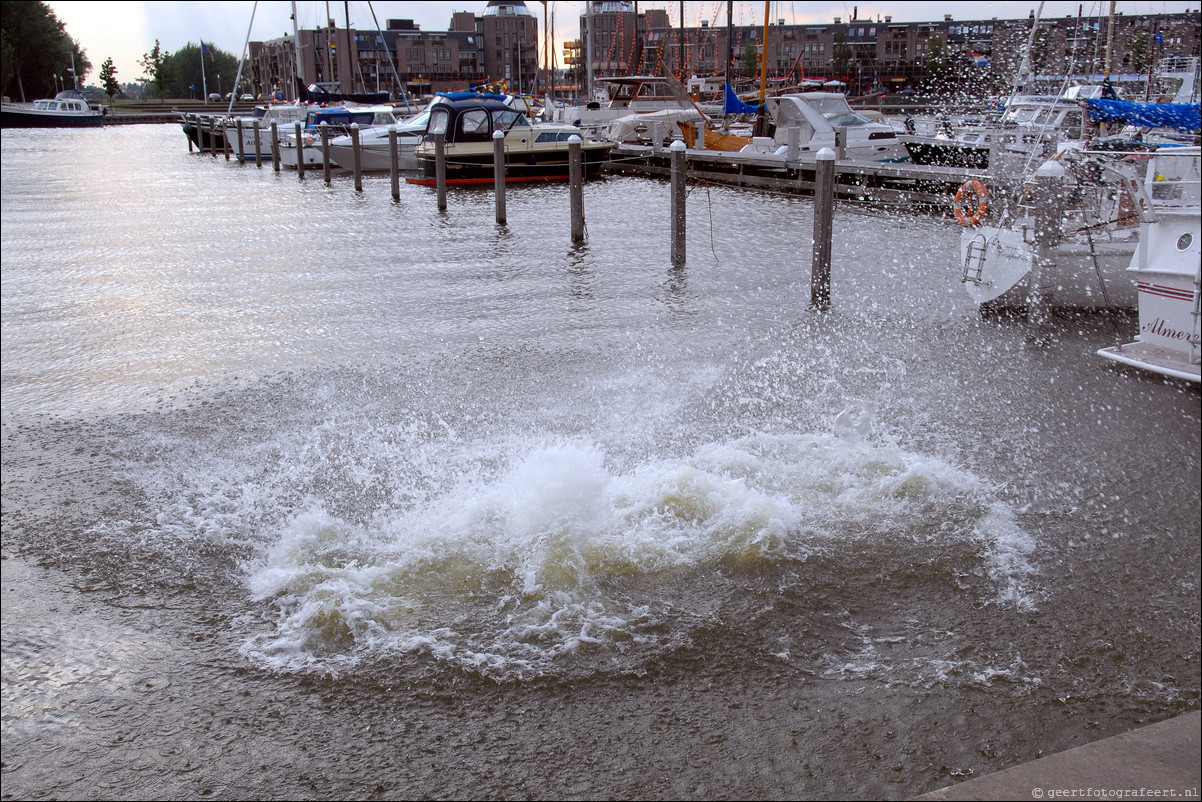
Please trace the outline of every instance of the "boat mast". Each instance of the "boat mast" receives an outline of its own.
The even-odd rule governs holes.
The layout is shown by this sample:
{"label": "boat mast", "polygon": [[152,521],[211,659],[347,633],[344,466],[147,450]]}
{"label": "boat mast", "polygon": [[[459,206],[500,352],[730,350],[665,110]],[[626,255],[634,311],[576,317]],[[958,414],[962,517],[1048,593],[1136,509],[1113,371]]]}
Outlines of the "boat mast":
{"label": "boat mast", "polygon": [[291,3],[292,13],[294,44],[294,83],[293,90],[298,92],[297,100],[300,100],[297,83],[301,86],[305,86],[304,77],[302,73],[301,54],[301,49],[299,39],[296,6],[295,0]]}
{"label": "boat mast", "polygon": [[[396,66],[389,49],[385,32],[379,27],[378,20],[374,12],[374,8],[369,0],[368,5],[374,23],[383,43],[388,62],[393,74],[395,83],[398,88],[405,103],[406,111],[412,111],[411,103],[403,83],[400,79],[396,69]],[[377,83],[378,81],[378,68],[377,70]]]}
{"label": "boat mast", "polygon": [[258,0],[256,0],[252,12],[250,23],[248,27],[246,38],[230,98],[230,102],[227,111],[227,115],[232,115],[232,108],[238,97],[240,86],[240,79],[248,50],[250,37],[256,11],[257,11]]}

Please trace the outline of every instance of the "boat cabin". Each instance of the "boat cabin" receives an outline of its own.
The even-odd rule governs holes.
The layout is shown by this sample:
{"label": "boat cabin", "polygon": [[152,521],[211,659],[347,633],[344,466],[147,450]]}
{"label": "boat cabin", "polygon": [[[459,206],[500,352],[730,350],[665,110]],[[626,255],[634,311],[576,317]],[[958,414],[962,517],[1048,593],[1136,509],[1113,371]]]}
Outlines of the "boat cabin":
{"label": "boat cabin", "polygon": [[472,142],[491,142],[493,130],[507,131],[515,127],[529,127],[531,123],[524,113],[507,106],[502,96],[467,93],[456,93],[456,95],[440,96],[430,107],[425,139],[431,142],[434,134],[443,132],[446,144],[456,144]]}

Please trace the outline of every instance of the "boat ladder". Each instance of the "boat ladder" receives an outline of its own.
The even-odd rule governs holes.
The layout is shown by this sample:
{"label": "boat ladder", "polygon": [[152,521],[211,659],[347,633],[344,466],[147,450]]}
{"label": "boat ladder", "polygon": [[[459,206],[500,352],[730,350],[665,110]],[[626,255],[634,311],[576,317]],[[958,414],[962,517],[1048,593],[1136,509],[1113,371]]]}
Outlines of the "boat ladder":
{"label": "boat ladder", "polygon": [[972,282],[979,286],[983,284],[987,286],[992,283],[983,281],[983,272],[986,258],[987,248],[986,240],[982,237],[976,237],[967,244],[961,282],[963,283]]}

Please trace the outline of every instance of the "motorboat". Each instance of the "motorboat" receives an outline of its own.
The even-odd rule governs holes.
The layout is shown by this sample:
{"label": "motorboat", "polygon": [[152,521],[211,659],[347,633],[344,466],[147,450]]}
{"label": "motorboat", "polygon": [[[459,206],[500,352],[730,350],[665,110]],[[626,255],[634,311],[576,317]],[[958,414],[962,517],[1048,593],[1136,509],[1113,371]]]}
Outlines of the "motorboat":
{"label": "motorboat", "polygon": [[[994,225],[985,225],[992,211],[983,181],[967,180],[956,195],[955,215],[964,227],[960,245],[961,270],[958,278],[964,289],[985,313],[1010,309],[1029,309],[1033,303],[1057,309],[1134,309],[1137,301],[1135,287],[1126,270],[1139,242],[1140,206],[1147,203],[1140,190],[1148,152],[1072,150],[1044,163],[1005,207]],[[1053,182],[1060,184],[1055,207],[1037,208],[1037,191]]]}
{"label": "motorboat", "polygon": [[1200,383],[1200,333],[1202,285],[1202,149],[1195,147],[1160,147],[1150,158],[1144,186],[1149,205],[1141,210],[1139,244],[1128,267],[1138,289],[1138,332],[1135,341],[1099,350],[1099,355],[1114,362],[1195,383]]}
{"label": "motorboat", "polygon": [[[270,158],[271,150],[271,125],[275,122],[277,142],[282,143],[289,134],[295,135],[295,122],[306,123],[309,111],[317,107],[303,104],[282,103],[257,106],[252,116],[227,118],[221,125],[222,135],[230,144],[234,158],[240,161],[253,161],[256,157],[254,139],[256,128],[259,132],[260,144],[260,158]],[[241,140],[238,134],[238,122],[242,123]]]}
{"label": "motorboat", "polygon": [[328,141],[349,133],[350,125],[369,126],[384,126],[397,124],[397,111],[390,105],[377,106],[343,107],[314,107],[308,111],[299,144],[294,130],[289,136],[281,132],[280,161],[285,167],[296,168],[300,158],[306,167],[323,165],[322,136],[322,124],[326,126]]}
{"label": "motorboat", "polygon": [[628,75],[599,80],[599,91],[607,94],[607,100],[596,99],[582,105],[553,108],[552,121],[573,125],[595,135],[611,123],[637,114],[670,110],[690,110],[696,107],[705,115],[722,115],[722,104],[703,104],[696,106],[690,99],[680,97],[683,90],[673,86],[672,81],[663,76],[645,75]]}
{"label": "motorboat", "polygon": [[818,151],[829,147],[842,159],[873,161],[904,161],[907,157],[906,150],[893,127],[852,109],[845,95],[837,92],[798,92],[765,99],[766,111],[775,126],[771,137],[755,137],[737,152],[746,155],[779,159],[783,161],[813,161]]}
{"label": "motorboat", "polygon": [[[415,152],[425,133],[429,120],[429,112],[425,111],[397,123],[362,127],[359,131],[359,147],[360,169],[364,171],[391,171],[392,159],[390,145],[390,132],[396,130],[398,170],[416,170],[419,166]],[[330,140],[329,148],[332,161],[345,169],[352,169],[354,164],[353,140],[349,133]]]}
{"label": "motorboat", "polygon": [[94,127],[102,125],[106,112],[102,107],[91,105],[84,94],[76,90],[62,90],[52,99],[39,99],[31,103],[16,103],[4,102],[0,107],[0,128],[48,128],[71,127]]}
{"label": "motorboat", "polygon": [[580,128],[563,123],[532,123],[525,113],[515,108],[502,95],[464,92],[437,96],[430,106],[428,126],[422,142],[414,152],[423,176],[407,179],[410,183],[432,185],[436,182],[436,133],[444,134],[446,184],[492,184],[494,179],[494,132],[503,131],[507,182],[568,180],[569,176],[569,150],[571,138],[576,137],[580,139],[584,178],[595,178],[615,143],[588,139]]}

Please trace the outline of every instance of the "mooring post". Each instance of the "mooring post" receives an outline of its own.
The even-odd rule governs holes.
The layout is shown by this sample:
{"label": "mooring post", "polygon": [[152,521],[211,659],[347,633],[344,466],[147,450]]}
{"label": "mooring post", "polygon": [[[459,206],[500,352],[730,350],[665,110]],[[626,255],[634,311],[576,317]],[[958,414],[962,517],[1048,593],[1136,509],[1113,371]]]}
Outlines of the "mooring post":
{"label": "mooring post", "polygon": [[[189,123],[193,131],[196,131],[196,140],[199,145],[200,139],[199,132],[197,126],[196,119],[193,115],[193,122]],[[193,153],[193,145],[192,138],[188,137],[189,154]],[[188,120],[188,115],[185,115],[185,120]]]}
{"label": "mooring post", "polygon": [[705,139],[706,125],[705,121],[698,121],[695,125],[696,138],[695,141],[695,149],[700,150],[705,150],[706,146]]}
{"label": "mooring post", "polygon": [[496,213],[496,222],[500,225],[505,225],[507,221],[506,216],[506,186],[505,150],[504,146],[505,134],[503,130],[495,130],[492,135],[493,139],[494,178]]}
{"label": "mooring post", "polygon": [[320,127],[324,182],[329,185],[331,181],[331,166],[329,156],[329,127],[327,121],[321,121]]}
{"label": "mooring post", "polygon": [[447,207],[446,192],[446,167],[445,144],[445,132],[436,132],[434,136],[435,152],[437,199],[439,211],[446,211]]}
{"label": "mooring post", "polygon": [[254,129],[255,158],[256,166],[257,168],[261,169],[262,163],[261,140],[261,129],[257,122],[256,123]]}
{"label": "mooring post", "polygon": [[360,130],[357,123],[352,123],[350,132],[353,154],[353,160],[354,188],[356,192],[362,192],[362,175],[360,145]]}
{"label": "mooring post", "polygon": [[273,167],[273,171],[278,173],[280,170],[280,163],[278,141],[278,127],[277,122],[273,121],[270,125],[271,146],[271,150]]}
{"label": "mooring post", "polygon": [[398,144],[398,133],[396,125],[389,127],[390,174],[391,184],[391,193],[394,201],[399,201],[400,193]]}
{"label": "mooring post", "polygon": [[225,160],[230,161],[231,151],[233,146],[228,131],[227,120],[223,118],[221,127],[222,131],[222,138]]}
{"label": "mooring post", "polygon": [[304,158],[304,143],[302,123],[296,120],[295,124],[296,155],[297,161],[298,179],[303,180],[305,171]]}
{"label": "mooring post", "polygon": [[208,125],[209,129],[209,148],[211,157],[215,159],[217,154],[216,151],[215,117],[210,116]]}
{"label": "mooring post", "polygon": [[581,242],[585,240],[585,230],[583,200],[583,172],[581,139],[578,135],[574,134],[568,138],[569,149],[569,185],[571,228],[571,238],[573,242]]}
{"label": "mooring post", "polygon": [[788,128],[786,132],[787,142],[786,161],[795,161],[799,158],[800,152],[800,140],[801,130],[799,125],[793,125]]}
{"label": "mooring post", "polygon": [[244,163],[245,160],[244,155],[245,153],[243,131],[243,122],[241,118],[236,118],[237,144],[237,151],[236,155],[240,164]]}
{"label": "mooring post", "polygon": [[820,311],[829,310],[831,303],[830,277],[831,273],[831,245],[833,230],[834,184],[836,153],[829,148],[822,148],[816,156],[815,169],[815,201],[813,243],[811,270],[811,308]]}
{"label": "mooring post", "polygon": [[1044,283],[1055,267],[1054,248],[1063,238],[1065,168],[1058,162],[1049,159],[1036,172],[1032,195],[1035,207],[1035,236],[1036,250],[1030,274],[1027,294],[1028,320],[1031,327],[1031,338],[1037,342],[1042,342],[1046,334],[1045,330],[1052,301],[1053,287]]}
{"label": "mooring post", "polygon": [[686,147],[683,141],[676,140],[670,145],[671,157],[670,202],[671,235],[670,254],[673,265],[683,265],[686,257],[686,216],[685,212],[686,198]]}

